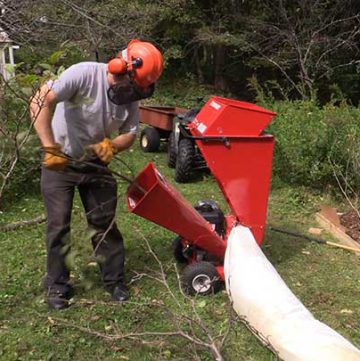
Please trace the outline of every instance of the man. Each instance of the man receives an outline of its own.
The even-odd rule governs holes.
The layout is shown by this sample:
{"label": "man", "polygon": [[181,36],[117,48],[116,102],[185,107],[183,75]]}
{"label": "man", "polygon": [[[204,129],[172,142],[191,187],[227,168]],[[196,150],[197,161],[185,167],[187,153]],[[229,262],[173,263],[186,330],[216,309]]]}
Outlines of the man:
{"label": "man", "polygon": [[[41,181],[41,187],[47,214],[47,274],[44,282],[47,289],[48,304],[51,309],[62,309],[68,307],[71,288],[69,281],[69,270],[66,264],[66,258],[70,251],[69,242],[71,211],[75,187],[77,187],[85,210],[89,226],[93,231],[92,242],[102,275],[104,285],[114,301],[124,301],[129,297],[124,278],[124,249],[122,236],[114,222],[117,198],[117,190],[116,183],[107,165],[115,154],[129,148],[134,142],[139,123],[138,100],[152,96],[154,84],[162,73],[162,55],[151,43],[132,40],[121,54],[107,64],[91,62],[78,63],[65,70],[57,80],[47,82],[31,100],[30,110],[34,127],[40,139],[44,153]],[[53,116],[51,111],[56,106]]]}

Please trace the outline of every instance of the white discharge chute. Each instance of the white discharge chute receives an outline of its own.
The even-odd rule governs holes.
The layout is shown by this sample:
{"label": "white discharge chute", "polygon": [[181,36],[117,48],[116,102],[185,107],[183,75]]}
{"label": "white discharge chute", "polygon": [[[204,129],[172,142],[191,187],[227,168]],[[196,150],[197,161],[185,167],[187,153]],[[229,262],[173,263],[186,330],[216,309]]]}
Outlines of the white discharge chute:
{"label": "white discharge chute", "polygon": [[256,242],[250,230],[242,226],[235,226],[229,237],[225,260],[225,278],[227,290],[235,310],[265,341],[271,345],[280,358],[286,361],[360,361],[360,350],[339,334],[323,323],[317,320],[313,316],[288,288],[275,269],[267,259]]}

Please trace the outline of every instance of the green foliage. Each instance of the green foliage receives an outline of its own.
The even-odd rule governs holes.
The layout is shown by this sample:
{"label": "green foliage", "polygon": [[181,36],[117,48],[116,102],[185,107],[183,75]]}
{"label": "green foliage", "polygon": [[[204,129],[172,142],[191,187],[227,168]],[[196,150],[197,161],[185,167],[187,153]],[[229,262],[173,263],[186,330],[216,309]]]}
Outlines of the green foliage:
{"label": "green foliage", "polygon": [[76,43],[70,41],[66,41],[61,44],[52,45],[44,44],[41,48],[41,52],[34,53],[31,48],[25,47],[21,47],[16,53],[16,59],[17,63],[16,67],[16,71],[27,75],[36,73],[37,76],[41,75],[44,71],[55,73],[57,73],[59,68],[63,69],[75,63],[89,59],[89,55],[86,50],[79,48]]}
{"label": "green foliage", "polygon": [[[256,75],[262,84],[271,82],[281,87],[273,94],[278,99],[278,90],[284,89],[292,99],[314,99],[316,95],[323,105],[331,99],[333,83],[356,105],[360,98],[359,50],[358,46],[360,34],[358,28],[360,9],[359,2],[355,0],[290,1],[270,0],[239,1],[229,0],[218,1],[188,0],[153,1],[135,0],[106,0],[102,1],[90,0],[70,2],[45,2],[41,0],[29,1],[23,6],[14,0],[10,0],[6,15],[3,20],[11,38],[25,45],[16,51],[16,60],[22,62],[26,71],[59,48],[72,52],[69,63],[63,63],[61,51],[46,63],[67,66],[82,59],[95,60],[95,55],[102,61],[106,61],[121,49],[134,37],[152,41],[163,51],[165,60],[165,72],[181,74],[192,73],[201,83],[214,85],[219,89],[226,91],[230,90],[235,94],[245,94],[246,78]],[[25,24],[20,29],[17,23],[12,23],[15,19]]]}
{"label": "green foliage", "polygon": [[[26,93],[14,78],[2,89],[3,95],[0,104],[0,141],[1,145],[0,150],[0,167],[3,176],[9,175],[7,179],[2,177],[0,179],[0,187],[5,187],[5,191],[9,191],[8,187],[12,184],[22,185],[26,184],[30,185],[31,183],[27,182],[32,170],[36,163],[34,161],[34,150],[33,145],[37,143],[35,135],[30,135],[30,122],[28,116],[28,97]],[[0,198],[3,202],[2,196],[4,192],[0,192]]]}
{"label": "green foliage", "polygon": [[[171,79],[162,79],[157,85],[155,93],[153,97],[145,101],[146,104],[155,104],[173,106],[182,107],[187,109],[200,108],[215,91],[213,87],[203,85],[199,85],[197,81],[189,74],[183,78],[175,80]],[[216,93],[220,96],[219,92]]]}
{"label": "green foliage", "polygon": [[359,190],[359,161],[358,150],[360,146],[360,124],[358,120],[360,116],[360,109],[344,104],[337,106],[330,104],[320,108],[313,102],[308,101],[286,102],[271,102],[267,106],[278,114],[269,127],[269,132],[275,135],[276,141],[274,165],[274,172],[283,180],[293,184],[313,186],[322,189],[327,186],[337,184],[337,179]]}
{"label": "green foliage", "polygon": [[[32,71],[24,72],[21,71],[23,63],[20,63],[15,75],[7,82],[0,83],[0,90],[1,94],[0,103],[0,166],[1,170],[0,185],[0,199],[2,204],[11,200],[11,193],[18,190],[25,192],[34,190],[34,184],[38,183],[38,173],[33,171],[40,168],[40,156],[39,143],[37,138],[31,129],[32,125],[30,120],[29,111],[29,102],[31,98],[37,90],[46,80],[57,77],[64,69],[64,64],[73,60],[74,55],[79,53],[68,44],[63,44],[61,49],[46,57],[36,64],[34,64]],[[35,71],[41,68],[41,72]]]}

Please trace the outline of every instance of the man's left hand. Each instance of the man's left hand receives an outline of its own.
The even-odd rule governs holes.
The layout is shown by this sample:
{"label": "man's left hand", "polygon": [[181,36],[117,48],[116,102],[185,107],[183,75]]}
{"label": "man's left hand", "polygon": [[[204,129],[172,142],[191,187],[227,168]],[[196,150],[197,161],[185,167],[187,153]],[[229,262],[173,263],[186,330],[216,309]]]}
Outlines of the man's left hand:
{"label": "man's left hand", "polygon": [[111,160],[113,156],[117,153],[117,149],[113,142],[108,138],[104,138],[101,142],[95,144],[89,145],[89,148],[93,150],[100,160],[104,162],[105,163],[110,163]]}

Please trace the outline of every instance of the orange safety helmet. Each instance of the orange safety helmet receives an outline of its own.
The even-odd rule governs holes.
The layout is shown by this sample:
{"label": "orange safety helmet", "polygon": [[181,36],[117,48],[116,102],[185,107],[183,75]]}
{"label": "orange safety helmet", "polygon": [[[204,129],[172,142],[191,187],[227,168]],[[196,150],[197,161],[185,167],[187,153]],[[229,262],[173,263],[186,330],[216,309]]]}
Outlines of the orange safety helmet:
{"label": "orange safety helmet", "polygon": [[109,61],[108,66],[108,71],[113,74],[124,74],[129,73],[136,84],[141,87],[145,88],[156,82],[162,73],[163,67],[163,58],[161,52],[152,44],[148,42],[144,42],[136,39],[130,41],[126,49],[122,52],[121,56],[115,58]]}

